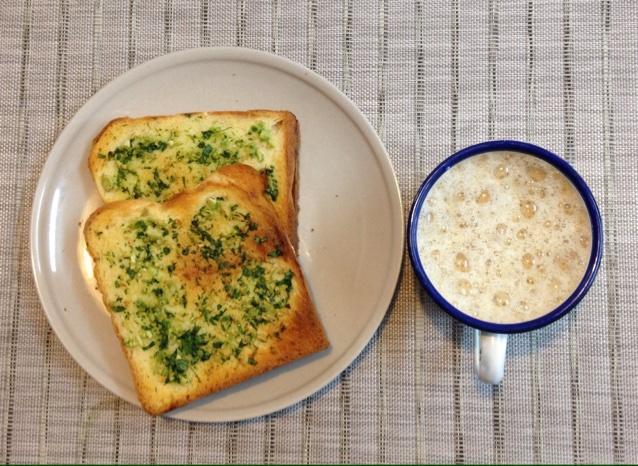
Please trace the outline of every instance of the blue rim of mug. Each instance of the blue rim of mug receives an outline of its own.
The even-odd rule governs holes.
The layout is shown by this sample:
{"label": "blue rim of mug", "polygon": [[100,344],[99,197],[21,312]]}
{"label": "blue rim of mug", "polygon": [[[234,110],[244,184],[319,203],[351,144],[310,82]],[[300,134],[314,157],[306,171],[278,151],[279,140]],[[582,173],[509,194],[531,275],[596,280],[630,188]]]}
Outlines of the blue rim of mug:
{"label": "blue rim of mug", "polygon": [[[423,182],[414,200],[409,217],[408,238],[409,253],[413,268],[421,284],[437,304],[451,316],[476,329],[496,333],[516,333],[534,330],[550,324],[564,316],[578,304],[588,291],[596,276],[601,262],[603,249],[603,226],[598,206],[590,189],[581,176],[564,160],[550,151],[529,143],[511,140],[496,140],[473,145],[458,151],[438,165]],[[452,305],[438,292],[429,279],[421,261],[418,251],[417,237],[419,216],[426,197],[431,188],[446,171],[456,164],[472,156],[491,151],[508,151],[524,153],[544,160],[562,172],[573,184],[582,196],[589,215],[592,229],[592,252],[583,278],[573,293],[554,310],[535,319],[511,324],[501,324],[477,319],[461,311]]]}

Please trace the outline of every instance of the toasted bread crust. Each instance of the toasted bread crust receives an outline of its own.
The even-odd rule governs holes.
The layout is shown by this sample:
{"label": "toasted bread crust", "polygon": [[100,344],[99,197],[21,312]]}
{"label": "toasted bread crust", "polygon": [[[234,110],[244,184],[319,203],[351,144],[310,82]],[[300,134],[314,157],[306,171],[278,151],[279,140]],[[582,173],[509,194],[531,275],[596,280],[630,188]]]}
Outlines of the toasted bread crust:
{"label": "toasted bread crust", "polygon": [[[293,247],[280,224],[278,215],[270,202],[261,194],[264,183],[263,175],[251,168],[243,165],[232,165],[223,168],[211,176],[194,190],[181,193],[161,204],[146,200],[129,200],[113,202],[100,208],[89,217],[84,229],[88,250],[94,260],[96,282],[111,316],[113,325],[129,363],[140,402],[145,410],[151,414],[160,414],[268,371],[284,364],[327,348],[329,344],[309,295],[304,277],[295,257]],[[142,212],[150,212],[158,215],[170,213],[174,217],[188,220],[204,197],[224,193],[250,212],[255,221],[269,232],[272,239],[283,246],[280,259],[294,274],[295,292],[291,300],[292,311],[287,318],[285,328],[278,337],[261,347],[254,357],[255,365],[236,364],[207,367],[206,371],[200,373],[200,381],[194,380],[186,385],[164,384],[156,374],[151,373],[148,358],[140,348],[131,348],[126,345],[119,316],[109,309],[107,297],[111,291],[109,282],[105,278],[104,245],[97,232],[107,225],[114,225],[124,220],[132,221],[140,216]],[[215,280],[214,276],[210,276],[207,280]]]}
{"label": "toasted bread crust", "polygon": [[[275,119],[283,134],[281,148],[276,150],[275,158],[271,161],[276,168],[280,191],[280,197],[272,203],[294,247],[297,247],[297,229],[296,178],[299,141],[299,134],[298,123],[295,115],[288,111],[280,111],[255,109],[244,111],[217,111],[184,113],[171,115],[148,116],[135,118],[125,117],[119,117],[109,122],[94,139],[89,155],[88,161],[89,169],[102,199],[106,202],[110,202],[123,199],[119,197],[115,197],[104,189],[100,179],[105,169],[105,161],[98,155],[114,148],[113,142],[119,139],[122,133],[130,132],[151,122],[173,121],[177,119],[183,119],[186,125],[192,117],[213,118],[234,118],[244,121],[257,121],[261,119]],[[186,186],[186,189],[194,189],[196,185]]]}
{"label": "toasted bread crust", "polygon": [[299,132],[299,128],[298,121],[293,113],[287,112],[283,112],[282,124],[283,130],[286,135],[285,141],[286,179],[290,181],[286,183],[286,200],[283,208],[279,214],[287,217],[283,222],[284,226],[295,249],[298,244],[298,227],[297,220],[298,216],[297,195],[298,182],[297,175],[298,168]]}

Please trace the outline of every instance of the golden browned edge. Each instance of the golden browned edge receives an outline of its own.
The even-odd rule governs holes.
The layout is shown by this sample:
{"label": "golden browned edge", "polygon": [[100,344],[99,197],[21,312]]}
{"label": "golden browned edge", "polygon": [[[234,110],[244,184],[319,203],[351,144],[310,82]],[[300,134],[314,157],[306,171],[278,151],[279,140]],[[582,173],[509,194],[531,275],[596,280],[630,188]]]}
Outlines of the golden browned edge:
{"label": "golden browned edge", "polygon": [[[217,172],[219,176],[217,180],[210,179],[205,181],[193,190],[178,194],[162,204],[144,200],[126,200],[114,202],[100,207],[87,220],[84,230],[88,250],[94,262],[94,270],[98,290],[102,290],[102,278],[95,264],[99,258],[91,243],[88,234],[95,219],[109,211],[124,211],[136,207],[160,205],[165,209],[185,207],[189,207],[191,198],[210,188],[233,186],[247,194],[254,203],[253,208],[260,210],[269,225],[276,233],[284,247],[282,256],[293,269],[299,284],[299,301],[290,323],[277,342],[269,347],[270,354],[258,353],[255,366],[246,367],[239,373],[230,375],[223,380],[209,379],[197,385],[189,392],[172,399],[170,403],[159,403],[147,392],[143,383],[144,374],[139,372],[133,363],[131,351],[126,347],[103,295],[103,300],[112,319],[112,323],[130,367],[138,396],[143,408],[150,414],[158,415],[261,374],[292,361],[328,348],[329,344],[315,307],[309,295],[306,281],[296,260],[294,250],[288,237],[279,226],[278,217],[271,203],[264,198],[259,188],[265,181],[260,173],[248,166],[238,164],[224,167]],[[252,183],[256,184],[255,189],[248,188]],[[227,177],[228,184],[224,184],[223,177]]]}
{"label": "golden browned edge", "polygon": [[298,164],[298,153],[300,142],[298,121],[296,117],[293,113],[286,111],[282,111],[283,116],[282,123],[285,143],[286,179],[287,197],[288,201],[287,212],[287,222],[286,224],[289,237],[294,249],[298,247],[298,213],[297,194],[298,180],[297,176]]}
{"label": "golden browned edge", "polygon": [[89,170],[100,195],[102,198],[102,190],[97,176],[98,152],[98,143],[102,137],[110,131],[113,126],[122,121],[140,122],[159,119],[190,115],[228,115],[258,118],[265,115],[280,116],[284,137],[285,183],[285,190],[288,200],[285,213],[282,219],[294,249],[296,250],[298,244],[297,221],[297,189],[298,185],[297,174],[297,165],[299,142],[299,133],[298,120],[292,112],[284,110],[253,109],[244,111],[219,111],[187,112],[168,115],[159,115],[139,117],[119,117],[110,121],[93,140],[88,159]]}

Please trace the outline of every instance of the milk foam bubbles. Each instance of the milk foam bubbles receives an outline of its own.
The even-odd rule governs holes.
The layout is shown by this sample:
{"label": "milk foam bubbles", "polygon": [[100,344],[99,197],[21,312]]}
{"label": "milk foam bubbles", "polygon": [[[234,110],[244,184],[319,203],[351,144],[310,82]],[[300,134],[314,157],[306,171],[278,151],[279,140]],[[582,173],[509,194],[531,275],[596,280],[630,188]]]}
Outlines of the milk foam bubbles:
{"label": "milk foam bubbles", "polygon": [[460,310],[481,320],[502,323],[521,322],[534,319],[553,310],[570,296],[583,278],[591,255],[592,241],[591,222],[583,200],[575,187],[558,169],[538,158],[517,152],[497,151],[470,157],[452,167],[439,178],[427,195],[418,220],[417,240],[420,259],[431,282],[446,300]]}

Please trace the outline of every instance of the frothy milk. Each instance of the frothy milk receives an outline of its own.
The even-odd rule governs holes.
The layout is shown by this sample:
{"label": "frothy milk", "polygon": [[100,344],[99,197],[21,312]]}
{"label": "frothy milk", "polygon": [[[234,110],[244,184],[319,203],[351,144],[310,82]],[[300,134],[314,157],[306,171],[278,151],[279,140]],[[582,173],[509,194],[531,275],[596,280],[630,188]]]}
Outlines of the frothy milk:
{"label": "frothy milk", "polygon": [[576,188],[558,169],[536,157],[514,152],[498,151],[474,156],[456,164],[440,177],[429,192],[420,213],[417,237],[419,254],[429,279],[445,299],[458,309],[481,320],[502,323],[522,322],[536,318],[549,312],[566,300],[583,278],[592,250],[591,222],[583,200]]}

